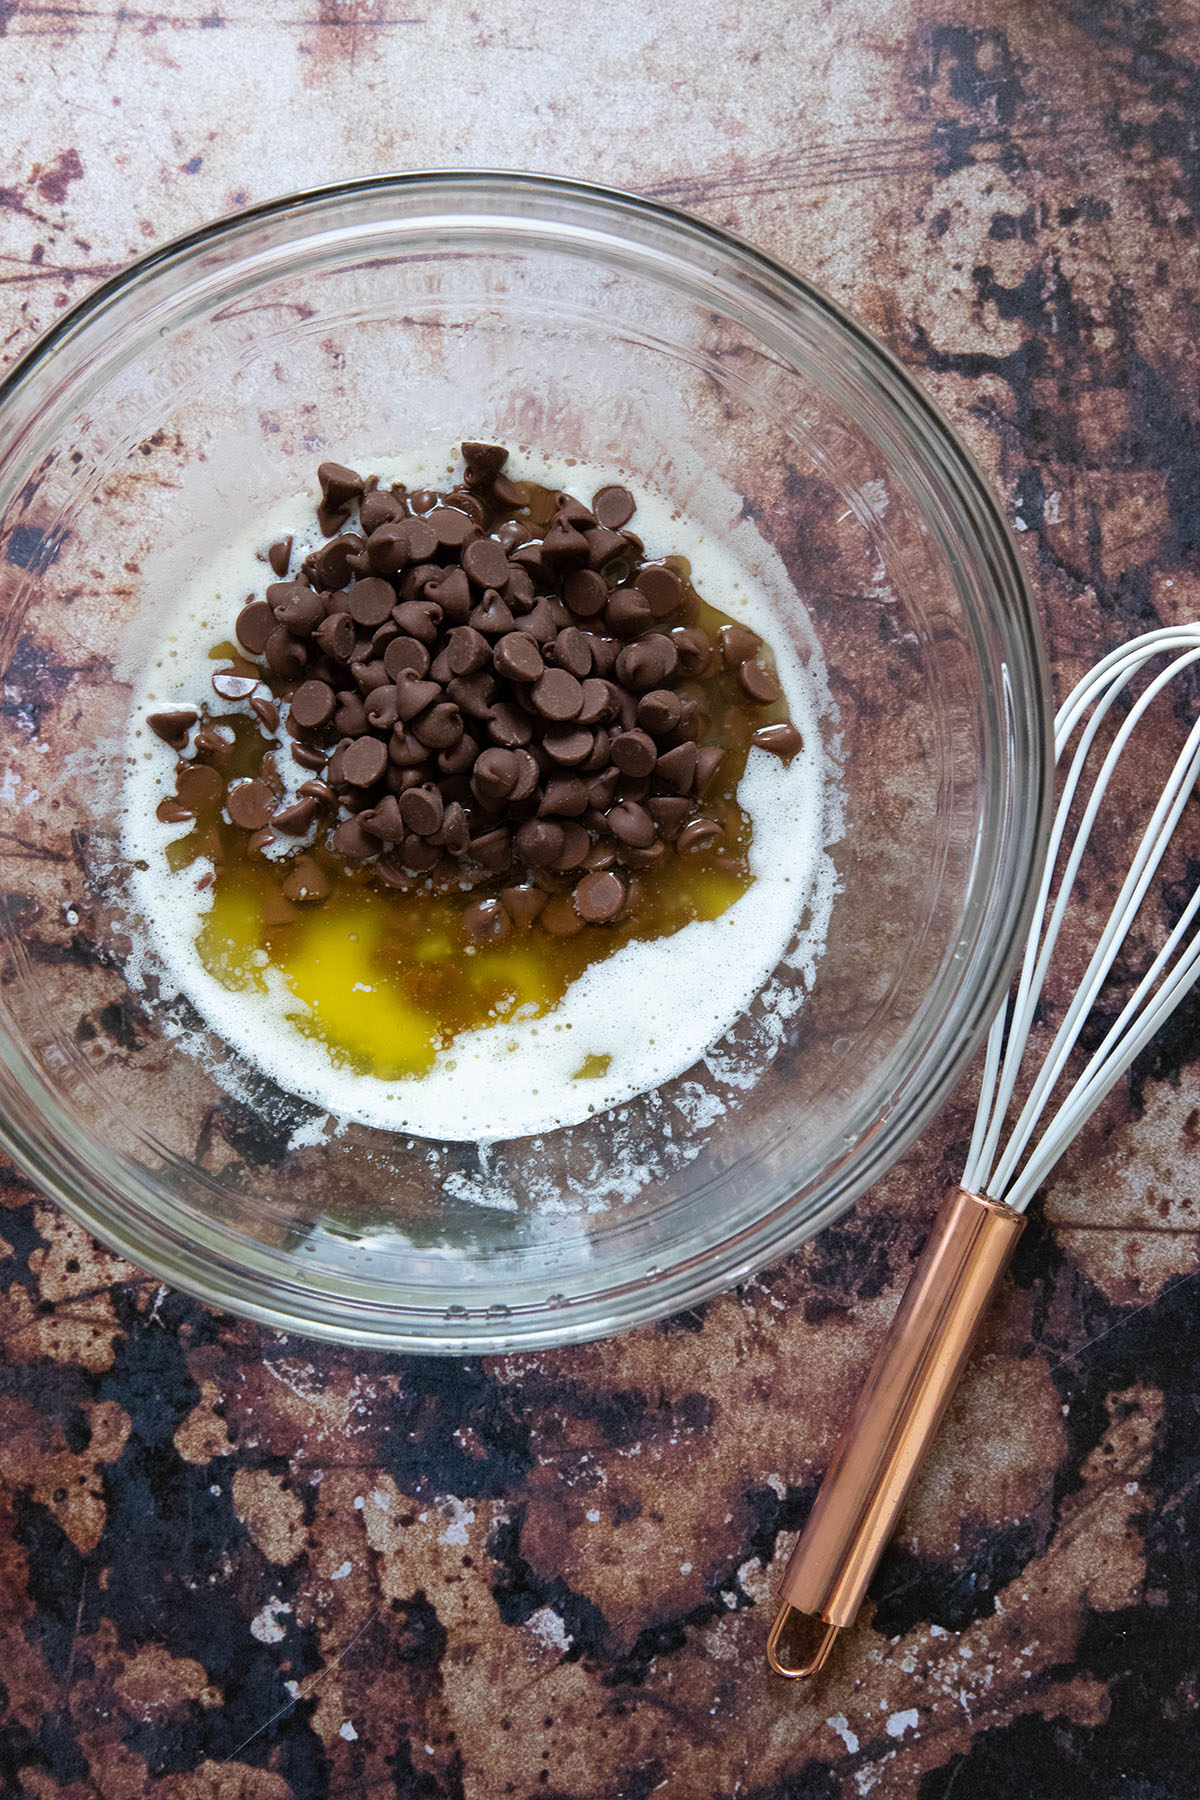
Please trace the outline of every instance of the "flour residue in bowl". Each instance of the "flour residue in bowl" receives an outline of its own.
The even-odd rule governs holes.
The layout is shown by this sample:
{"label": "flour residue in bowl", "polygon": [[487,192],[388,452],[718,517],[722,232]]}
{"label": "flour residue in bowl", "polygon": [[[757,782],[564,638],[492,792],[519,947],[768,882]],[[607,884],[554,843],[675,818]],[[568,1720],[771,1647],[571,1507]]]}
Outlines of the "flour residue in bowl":
{"label": "flour residue in bowl", "polygon": [[[791,716],[803,734],[806,748],[788,765],[759,748],[750,751],[737,800],[752,822],[751,885],[725,912],[653,941],[634,940],[584,971],[550,1010],[459,1033],[424,1074],[389,1081],[361,1073],[304,1030],[305,1008],[279,968],[264,967],[251,990],[233,991],[210,974],[196,950],[213,892],[197,884],[202,865],[170,870],[167,847],[189,827],[159,822],[156,807],[173,790],[175,755],[144,727],[146,713],[210,700],[211,645],[232,633],[233,620],[252,588],[259,597],[272,576],[264,558],[267,545],[291,534],[299,554],[320,545],[310,493],[283,503],[209,562],[171,610],[156,651],[142,661],[131,725],[121,830],[140,926],[135,961],[186,998],[216,1034],[281,1087],[342,1119],[434,1140],[487,1142],[548,1132],[620,1106],[682,1074],[711,1053],[755,1001],[778,1017],[802,1003],[795,981],[774,982],[776,971],[810,969],[820,955],[834,894],[834,870],[826,848],[830,833],[829,764],[820,729],[829,704],[813,665],[805,666],[779,622],[774,597],[734,551],[622,469],[515,454],[507,467],[515,477],[569,490],[585,500],[605,484],[625,482],[638,498],[634,524],[650,555],[685,554],[697,590],[770,643]],[[449,473],[445,462],[412,458],[371,463],[384,480],[431,486]],[[306,776],[283,749],[277,765],[293,791]],[[753,530],[743,521],[733,538]]]}

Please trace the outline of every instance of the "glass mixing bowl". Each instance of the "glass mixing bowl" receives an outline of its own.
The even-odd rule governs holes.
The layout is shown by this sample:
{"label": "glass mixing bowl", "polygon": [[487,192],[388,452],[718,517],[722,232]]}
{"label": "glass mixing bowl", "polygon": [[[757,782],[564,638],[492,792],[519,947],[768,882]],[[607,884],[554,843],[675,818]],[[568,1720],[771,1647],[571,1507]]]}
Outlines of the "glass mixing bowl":
{"label": "glass mixing bowl", "polygon": [[[170,1284],[281,1329],[371,1346],[472,1353],[585,1339],[665,1315],[747,1277],[838,1216],[905,1148],[947,1096],[1004,989],[1043,832],[1048,780],[1046,679],[1035,612],[1008,532],[976,469],[936,410],[889,355],[824,295],[743,243],[666,207],[565,181],[494,173],[387,177],[285,199],[216,223],[147,257],[67,314],[0,386],[0,738],[0,1141],[33,1180],[100,1239]],[[322,456],[365,465],[389,451],[455,445],[465,434],[628,466],[718,535],[743,529],[782,589],[779,625],[828,679],[827,753],[844,824],[831,848],[840,884],[823,954],[800,975],[805,1002],[783,1026],[754,1007],[711,1057],[654,1093],[571,1129],[484,1147],[407,1139],[357,1125],[327,1136],[316,1108],[283,1092],[205,1031],[142,955],[126,898],[116,824],[131,690],[118,673],[148,651],[176,584],[280,497],[308,484]]]}

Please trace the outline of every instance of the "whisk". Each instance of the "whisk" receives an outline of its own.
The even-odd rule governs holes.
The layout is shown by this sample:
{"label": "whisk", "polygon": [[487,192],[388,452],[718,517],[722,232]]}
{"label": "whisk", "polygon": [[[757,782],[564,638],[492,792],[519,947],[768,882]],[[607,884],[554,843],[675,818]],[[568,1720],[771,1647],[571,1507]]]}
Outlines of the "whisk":
{"label": "whisk", "polygon": [[[977,1331],[1024,1228],[1026,1208],[1066,1148],[1200,976],[1200,935],[1192,931],[1200,905],[1198,885],[1160,950],[1034,1143],[1035,1132],[1166,851],[1200,774],[1200,719],[1193,725],[1149,820],[1076,993],[1051,1043],[1006,1141],[1003,1135],[1034,1019],[1079,867],[1117,765],[1157,697],[1200,659],[1200,624],[1152,630],[1103,658],[1076,687],[1055,718],[1055,762],[1062,766],[1072,746],[1019,978],[989,1032],[977,1115],[961,1184],[949,1192],[844,1433],[780,1585],[780,1606],[768,1639],[767,1658],[774,1672],[791,1679],[812,1675],[823,1665],[839,1632],[851,1624],[969,1356]],[[802,1664],[784,1661],[783,1643],[794,1614],[808,1615],[825,1625],[814,1652]],[[1096,742],[1107,715],[1124,704],[1129,709],[1103,755]],[[1148,665],[1165,655],[1172,657],[1132,700],[1126,691]],[[1078,827],[1064,855],[1070,818],[1081,806]]]}

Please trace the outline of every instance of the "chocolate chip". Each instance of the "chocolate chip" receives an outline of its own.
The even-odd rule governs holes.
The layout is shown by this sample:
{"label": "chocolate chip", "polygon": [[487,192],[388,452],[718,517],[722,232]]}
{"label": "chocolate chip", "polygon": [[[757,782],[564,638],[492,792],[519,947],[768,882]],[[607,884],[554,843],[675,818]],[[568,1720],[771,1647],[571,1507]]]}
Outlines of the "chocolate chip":
{"label": "chocolate chip", "polygon": [[542,558],[540,540],[534,539],[518,546],[507,554],[511,571],[519,570],[530,580],[530,589],[534,580],[542,584],[550,578]]}
{"label": "chocolate chip", "polygon": [[488,517],[488,510],[479,496],[460,485],[451,490],[446,497],[445,504],[465,513],[468,518],[482,530],[486,525]]}
{"label": "chocolate chip", "polygon": [[395,575],[412,561],[409,526],[411,521],[403,518],[394,522],[384,523],[371,530],[367,543],[368,565],[373,573],[379,576]]}
{"label": "chocolate chip", "polygon": [[675,627],[669,636],[676,647],[680,669],[686,677],[701,677],[709,674],[714,654],[714,646],[707,632],[696,626]]}
{"label": "chocolate chip", "polygon": [[421,564],[429,561],[436,553],[439,541],[437,533],[427,518],[412,518],[402,522],[401,528],[406,533],[408,548],[408,560],[410,564]]}
{"label": "chocolate chip", "polygon": [[412,732],[419,742],[435,749],[447,750],[459,741],[464,731],[462,717],[458,707],[452,703],[443,702],[431,707],[412,723]]}
{"label": "chocolate chip", "polygon": [[500,873],[509,865],[511,858],[512,834],[506,827],[497,827],[471,839],[469,848],[472,857],[494,873]]}
{"label": "chocolate chip", "polygon": [[399,626],[390,617],[372,632],[370,643],[370,650],[373,657],[384,656],[389,646],[403,635]]}
{"label": "chocolate chip", "polygon": [[148,716],[146,721],[152,731],[171,748],[179,750],[185,746],[190,728],[197,723],[199,715],[193,708],[183,708],[155,713]]}
{"label": "chocolate chip", "polygon": [[589,567],[594,570],[604,569],[618,557],[626,554],[627,544],[622,533],[600,526],[584,533],[588,548]]}
{"label": "chocolate chip", "polygon": [[395,593],[389,582],[377,576],[370,576],[354,582],[344,597],[345,610],[358,626],[371,629],[380,625],[391,616],[395,603]]}
{"label": "chocolate chip", "polygon": [[312,636],[325,617],[325,608],[321,596],[313,590],[296,584],[273,584],[267,591],[269,600],[281,587],[284,591],[279,599],[271,601],[274,620],[296,636],[306,638]]}
{"label": "chocolate chip", "polygon": [[326,756],[324,752],[311,747],[298,744],[293,744],[290,753],[293,761],[303,768],[318,771],[325,770]]}
{"label": "chocolate chip", "polygon": [[[258,674],[245,674],[229,669],[222,669],[214,673],[211,679],[214,690],[221,698],[231,701],[237,701],[247,698],[259,684]],[[274,636],[279,628],[275,628],[270,636]]]}
{"label": "chocolate chip", "polygon": [[697,797],[703,797],[711,785],[724,758],[724,751],[717,746],[707,745],[697,749],[696,768],[693,785],[693,791]]}
{"label": "chocolate chip", "polygon": [[388,677],[394,681],[398,679],[403,671],[408,670],[420,679],[430,670],[430,658],[428,648],[418,640],[410,636],[400,635],[389,643],[384,652],[384,664]]}
{"label": "chocolate chip", "polygon": [[472,626],[458,626],[451,631],[446,652],[447,665],[452,674],[458,676],[468,675],[486,666],[491,659],[491,650],[485,637]]}
{"label": "chocolate chip", "polygon": [[335,799],[334,791],[324,782],[319,780],[309,780],[300,784],[297,791],[303,797],[310,797],[320,805],[332,804]]}
{"label": "chocolate chip", "polygon": [[300,855],[292,864],[282,884],[282,892],[287,899],[299,903],[318,902],[327,898],[331,890],[329,879],[316,861],[305,855]]}
{"label": "chocolate chip", "polygon": [[465,909],[461,917],[461,923],[464,933],[472,942],[481,944],[496,942],[507,936],[511,928],[511,920],[501,900],[496,898],[486,898],[474,902]]}
{"label": "chocolate chip", "polygon": [[584,876],[573,891],[572,900],[577,913],[587,923],[609,923],[616,919],[624,907],[626,896],[625,885],[616,874],[609,872],[593,872]]}
{"label": "chocolate chip", "polygon": [[224,792],[224,784],[217,770],[208,765],[192,763],[178,773],[176,781],[176,796],[179,802],[193,814],[209,809],[219,801]]}
{"label": "chocolate chip", "polygon": [[514,924],[521,928],[528,929],[538,917],[546,904],[548,896],[545,891],[534,886],[523,884],[501,888],[500,898]]}
{"label": "chocolate chip", "polygon": [[226,798],[226,809],[232,823],[247,831],[257,831],[267,824],[274,807],[274,796],[265,782],[255,779],[245,779],[234,784],[229,788]]}
{"label": "chocolate chip", "polygon": [[665,736],[678,727],[682,713],[682,703],[678,695],[668,689],[654,689],[642,695],[637,707],[637,720],[640,727],[654,736]]}
{"label": "chocolate chip", "polygon": [[272,544],[267,553],[269,565],[277,576],[282,577],[286,575],[290,564],[293,542],[291,535]]}
{"label": "chocolate chip", "polygon": [[477,630],[493,637],[512,631],[514,623],[512,612],[498,591],[490,587],[484,594],[481,603],[473,609],[469,616],[471,625]]}
{"label": "chocolate chip", "polygon": [[659,564],[651,564],[640,569],[635,577],[635,586],[647,597],[653,617],[659,620],[670,615],[679,606],[683,592],[682,585],[677,575],[671,569]]}
{"label": "chocolate chip", "polygon": [[541,717],[560,723],[568,721],[577,716],[582,706],[582,689],[578,680],[564,669],[553,668],[546,671],[538,680],[532,690],[532,703]]}
{"label": "chocolate chip", "polygon": [[318,586],[323,589],[332,591],[344,588],[350,580],[353,573],[351,558],[357,558],[364,548],[364,539],[354,534],[336,536],[318,551],[313,560],[313,573]]}
{"label": "chocolate chip", "polygon": [[492,498],[497,505],[510,508],[524,506],[526,496],[521,484],[500,473],[496,477],[492,486]]}
{"label": "chocolate chip", "polygon": [[507,679],[529,683],[537,680],[543,674],[544,666],[542,655],[535,640],[525,632],[513,631],[502,637],[496,646],[494,654],[494,666],[497,673]]}
{"label": "chocolate chip", "polygon": [[379,844],[373,837],[369,836],[358,818],[352,818],[339,823],[332,835],[331,844],[336,853],[351,862],[362,862],[378,853]]}
{"label": "chocolate chip", "polygon": [[528,716],[517,707],[507,702],[499,702],[492,708],[492,715],[488,723],[488,733],[494,742],[506,748],[522,747],[529,744],[533,736],[533,728]]}
{"label": "chocolate chip", "polygon": [[652,817],[641,805],[633,801],[623,800],[617,802],[608,813],[609,826],[614,836],[622,843],[635,848],[644,848],[655,841],[656,831]]}
{"label": "chocolate chip", "polygon": [[271,608],[263,601],[252,601],[240,610],[235,625],[235,634],[240,644],[252,655],[261,655],[270,634],[275,628],[276,622]]}
{"label": "chocolate chip", "polygon": [[575,909],[572,896],[562,893],[551,896],[540,915],[539,924],[552,935],[562,937],[576,936],[583,928],[583,922]]}
{"label": "chocolate chip", "polygon": [[344,509],[361,497],[364,491],[364,479],[355,471],[334,461],[324,461],[318,466],[317,473],[323,503],[330,510]]}
{"label": "chocolate chip", "polygon": [[388,757],[387,748],[381,740],[367,736],[357,739],[346,749],[341,762],[342,779],[353,787],[366,790],[382,779],[387,767]]}
{"label": "chocolate chip", "polygon": [[347,611],[338,611],[326,616],[314,633],[314,640],[323,653],[341,662],[348,662],[354,651],[356,642],[355,623]]}
{"label": "chocolate chip", "polygon": [[515,846],[519,855],[530,868],[552,869],[563,850],[566,839],[564,827],[549,819],[530,819],[520,825],[515,836]]}
{"label": "chocolate chip", "polygon": [[538,809],[541,816],[556,815],[560,817],[575,818],[582,816],[589,804],[588,789],[581,776],[557,772],[548,777],[544,794]]}
{"label": "chocolate chip", "polygon": [[579,724],[594,725],[606,720],[611,716],[614,709],[613,691],[607,682],[591,676],[582,682],[580,711],[576,716]]}
{"label": "chocolate chip", "polygon": [[649,776],[657,763],[657,750],[651,737],[644,731],[635,729],[619,733],[613,739],[611,745],[611,757],[614,764],[625,774],[635,777]]}
{"label": "chocolate chip", "polygon": [[697,743],[709,727],[708,716],[691,696],[683,696],[680,721],[673,735],[676,743],[687,741]]}
{"label": "chocolate chip", "polygon": [[622,649],[616,660],[616,675],[625,685],[639,693],[654,688],[674,674],[678,660],[677,650],[671,639],[663,634],[652,634]]}
{"label": "chocolate chip", "polygon": [[599,574],[589,569],[581,569],[573,572],[568,576],[563,589],[563,596],[570,610],[580,617],[593,617],[603,611],[608,603],[609,593],[607,585]]}
{"label": "chocolate chip", "polygon": [[608,601],[604,613],[605,627],[619,637],[632,638],[645,629],[651,622],[653,616],[649,598],[636,587],[616,591]]}
{"label": "chocolate chip", "polygon": [[592,655],[594,677],[606,679],[610,678],[614,672],[616,659],[621,647],[620,643],[615,639],[593,631],[589,635],[589,642]]}
{"label": "chocolate chip", "polygon": [[466,467],[464,479],[468,487],[486,489],[491,487],[507,460],[508,451],[502,446],[475,441],[463,441],[461,448]]}
{"label": "chocolate chip", "polygon": [[360,692],[365,698],[374,690],[389,683],[385,664],[380,657],[366,660],[353,660],[350,665],[350,672],[354,679]]}
{"label": "chocolate chip", "polygon": [[620,781],[620,772],[614,768],[609,768],[587,783],[589,805],[601,813],[605,813],[614,800]]}
{"label": "chocolate chip", "polygon": [[440,860],[440,852],[439,848],[414,834],[410,834],[405,838],[399,854],[405,868],[421,873],[434,868]]}
{"label": "chocolate chip", "polygon": [[498,807],[508,799],[516,784],[518,776],[518,767],[515,752],[497,747],[484,750],[476,761],[471,779],[472,790],[485,805]]}
{"label": "chocolate chip", "polygon": [[686,822],[690,809],[690,801],[684,796],[656,796],[648,799],[646,805],[661,837],[672,842]]}
{"label": "chocolate chip", "polygon": [[277,625],[267,639],[264,654],[269,667],[277,674],[287,680],[293,680],[300,676],[307,665],[308,658],[305,646],[288,632],[286,628]]}
{"label": "chocolate chip", "polygon": [[615,531],[625,524],[633,515],[635,508],[633,497],[627,489],[619,485],[609,485],[600,489],[594,496],[592,510],[599,524]]}
{"label": "chocolate chip", "polygon": [[733,622],[720,627],[718,638],[722,660],[727,668],[738,668],[761,647],[762,638],[741,623]]}
{"label": "chocolate chip", "polygon": [[393,522],[404,516],[403,504],[391,494],[374,492],[364,497],[360,505],[359,516],[361,529],[368,537],[382,525]]}
{"label": "chocolate chip", "polygon": [[581,530],[594,527],[597,523],[595,515],[586,505],[568,492],[562,490],[556,494],[554,520]]}
{"label": "chocolate chip", "polygon": [[583,763],[576,765],[583,773],[590,773],[601,770],[609,764],[611,736],[603,727],[597,727],[594,732],[593,749]]}
{"label": "chocolate chip", "polygon": [[801,733],[789,720],[759,727],[754,733],[751,740],[752,744],[765,750],[787,763],[802,750],[804,741]]}
{"label": "chocolate chip", "polygon": [[422,599],[405,601],[391,608],[391,617],[403,632],[428,647],[436,643],[442,616],[440,605],[427,597]]}
{"label": "chocolate chip", "polygon": [[641,870],[654,867],[662,863],[668,854],[666,845],[660,841],[643,847],[635,847],[627,844],[622,847],[622,859],[628,867]]}
{"label": "chocolate chip", "polygon": [[697,754],[695,746],[691,742],[681,744],[659,756],[655,773],[658,778],[677,793],[685,794],[691,791],[696,769]]}
{"label": "chocolate chip", "polygon": [[495,679],[489,670],[480,669],[471,675],[453,677],[447,685],[446,694],[468,717],[486,722],[492,717],[492,702],[496,687]]}
{"label": "chocolate chip", "polygon": [[594,748],[594,737],[591,729],[567,726],[547,730],[543,738],[543,747],[552,761],[563,766],[575,767],[585,762]]}
{"label": "chocolate chip", "polygon": [[469,845],[469,829],[465,813],[460,803],[451,801],[444,810],[440,834],[442,845],[451,856],[458,857],[466,851]]}
{"label": "chocolate chip", "polygon": [[542,560],[557,576],[588,562],[588,544],[582,533],[560,516],[556,518],[542,540]]}
{"label": "chocolate chip", "polygon": [[554,640],[558,630],[549,601],[546,596],[538,597],[533,607],[516,621],[516,629],[522,633],[531,637],[541,645],[545,646]]}
{"label": "chocolate chip", "polygon": [[432,786],[423,786],[409,789],[401,796],[398,803],[399,812],[405,824],[412,833],[422,837],[431,837],[441,829],[444,815],[444,803],[440,790]]}
{"label": "chocolate chip", "polygon": [[719,823],[710,819],[695,819],[681,831],[676,841],[676,847],[680,854],[696,853],[711,848],[723,835],[723,829]]}
{"label": "chocolate chip", "polygon": [[560,631],[550,648],[551,658],[556,665],[581,680],[589,675],[592,667],[592,651],[588,635],[573,626],[568,626]]}
{"label": "chocolate chip", "polygon": [[[219,767],[228,763],[231,759],[234,747],[234,740],[231,734],[226,736],[227,727],[221,728],[207,728],[196,733],[193,745],[196,759]],[[252,707],[255,701],[251,700]]]}
{"label": "chocolate chip", "polygon": [[419,677],[412,671],[403,668],[395,681],[397,717],[404,722],[414,719],[427,708],[436,704],[441,698],[442,691],[437,683]]}
{"label": "chocolate chip", "polygon": [[377,805],[357,815],[365,832],[387,844],[401,843],[411,828],[405,822],[398,799],[394,794],[388,793]]}
{"label": "chocolate chip", "polygon": [[591,841],[587,830],[580,824],[573,821],[569,821],[562,826],[563,834],[563,846],[553,865],[556,871],[565,872],[578,868],[583,864],[590,849]]}
{"label": "chocolate chip", "polygon": [[463,623],[467,620],[472,604],[471,588],[467,577],[461,567],[455,566],[445,572],[440,580],[431,582],[425,587],[425,597],[441,607],[444,619],[453,625]]}
{"label": "chocolate chip", "polygon": [[438,506],[427,515],[427,521],[436,534],[438,542],[443,548],[459,548],[478,534],[479,528],[465,513],[446,506]]}
{"label": "chocolate chip", "polygon": [[367,694],[365,701],[366,718],[371,729],[389,733],[398,721],[395,686],[389,683],[375,688]]}
{"label": "chocolate chip", "polygon": [[772,704],[781,698],[781,689],[777,678],[773,672],[755,658],[743,662],[738,671],[739,684],[747,696],[754,704],[762,705]]}
{"label": "chocolate chip", "polygon": [[471,582],[481,590],[500,588],[505,584],[509,573],[506,554],[502,546],[490,537],[480,537],[464,547],[461,558],[461,565]]}
{"label": "chocolate chip", "polygon": [[315,801],[309,796],[298,800],[273,814],[269,820],[273,829],[291,836],[303,836],[313,823],[317,810]]}
{"label": "chocolate chip", "polygon": [[250,709],[265,727],[268,733],[273,734],[278,728],[280,715],[278,707],[274,701],[258,696],[251,696],[248,702]]}
{"label": "chocolate chip", "polygon": [[362,696],[347,689],[337,694],[337,705],[333,722],[339,737],[358,737],[367,730],[367,716]]}
{"label": "chocolate chip", "polygon": [[337,704],[334,692],[326,683],[309,679],[298,686],[293,695],[290,707],[290,716],[305,730],[317,729],[333,716]]}

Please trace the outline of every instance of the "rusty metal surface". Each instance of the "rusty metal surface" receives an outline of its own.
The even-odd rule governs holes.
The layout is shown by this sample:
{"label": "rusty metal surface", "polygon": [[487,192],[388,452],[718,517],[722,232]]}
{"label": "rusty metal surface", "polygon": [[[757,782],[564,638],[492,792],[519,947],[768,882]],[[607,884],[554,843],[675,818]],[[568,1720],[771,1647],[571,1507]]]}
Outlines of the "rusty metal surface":
{"label": "rusty metal surface", "polygon": [[[775,1580],[970,1128],[970,1088],[851,1217],[747,1289],[652,1331],[574,1352],[463,1365],[318,1350],[221,1317],[161,1289],[101,1251],[5,1167],[0,1184],[0,1795],[50,1800],[316,1800],[320,1795],[811,1800],[1200,1794],[1198,1202],[1200,1067],[1192,1005],[1069,1154],[1030,1227],[969,1376],[854,1632],[818,1683],[800,1693],[766,1677],[761,1657]],[[0,355],[11,360],[92,284],[162,238],[281,190],[394,166],[524,165],[624,184],[695,209],[803,268],[872,326],[941,401],[979,457],[1023,537],[1062,690],[1104,648],[1150,624],[1192,617],[1200,594],[1200,455],[1197,419],[1200,29],[1186,0],[1000,5],[934,0],[729,8],[615,3],[556,18],[506,1],[475,11],[353,0],[181,10],[0,0]]]}

